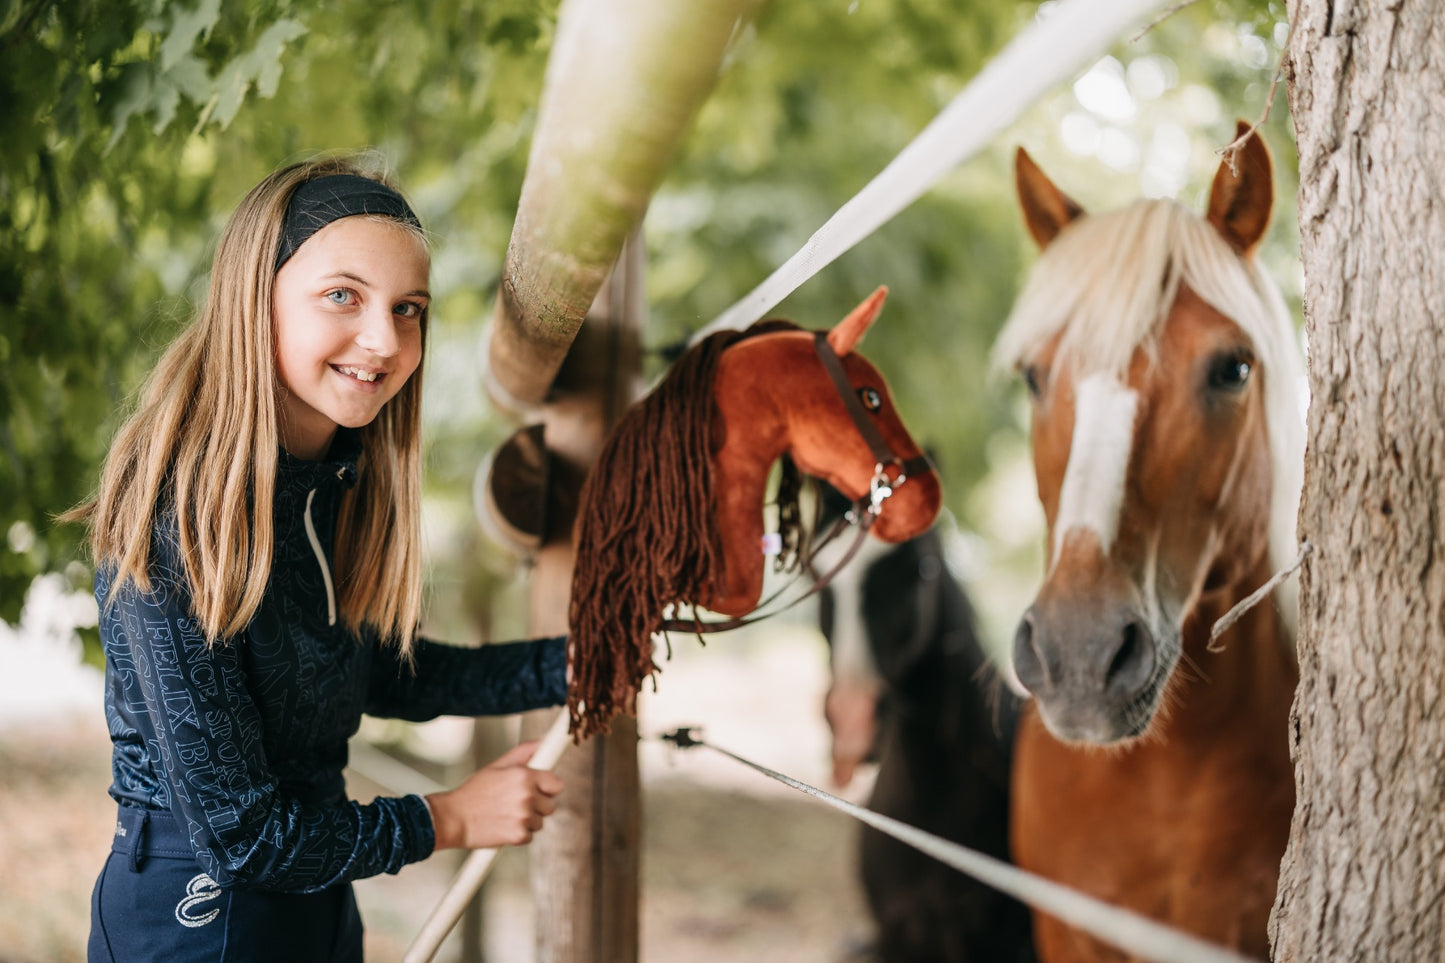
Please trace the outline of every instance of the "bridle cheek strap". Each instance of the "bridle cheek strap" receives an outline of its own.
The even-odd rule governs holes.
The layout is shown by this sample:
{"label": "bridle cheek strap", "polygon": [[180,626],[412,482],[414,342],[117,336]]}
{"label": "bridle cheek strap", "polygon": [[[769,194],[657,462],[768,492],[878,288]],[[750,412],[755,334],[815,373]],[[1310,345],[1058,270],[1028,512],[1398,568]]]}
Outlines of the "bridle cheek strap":
{"label": "bridle cheek strap", "polygon": [[[814,332],[815,348],[824,369],[829,375],[854,423],[873,454],[876,464],[868,496],[854,504],[852,511],[840,521],[814,551],[835,538],[851,519],[858,529],[855,538],[840,560],[828,571],[820,576],[815,572],[815,581],[810,590],[776,611],[714,622],[703,622],[695,617],[691,620],[671,619],[661,621],[658,632],[683,632],[700,635],[731,630],[757,622],[790,608],[824,589],[858,552],[885,500],[910,477],[935,471],[932,461],[924,454],[902,459],[887,444],[845,373],[841,360],[828,343],[826,332]],[[894,466],[898,474],[890,480],[886,470],[889,465]],[[810,556],[807,567],[812,569]]]}
{"label": "bridle cheek strap", "polygon": [[890,489],[899,486],[909,477],[934,471],[934,467],[927,455],[922,453],[906,459],[897,455],[884,440],[877,426],[848,379],[840,358],[833,350],[827,339],[827,332],[818,331],[814,333],[815,348],[820,361],[838,391],[844,406],[873,455],[877,466],[874,476],[883,476],[885,466],[892,465],[897,468],[899,475],[890,482],[886,477],[874,477],[875,487],[881,483]]}

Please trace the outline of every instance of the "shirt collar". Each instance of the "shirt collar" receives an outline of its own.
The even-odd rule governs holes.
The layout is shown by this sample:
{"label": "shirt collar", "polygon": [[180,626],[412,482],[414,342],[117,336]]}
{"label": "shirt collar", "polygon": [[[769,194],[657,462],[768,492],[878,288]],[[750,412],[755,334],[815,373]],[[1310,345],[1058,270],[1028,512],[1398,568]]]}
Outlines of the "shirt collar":
{"label": "shirt collar", "polygon": [[344,488],[350,488],[356,483],[358,472],[358,462],[363,448],[360,432],[355,429],[339,427],[327,452],[321,459],[315,460],[302,459],[292,455],[283,448],[278,451],[278,482],[290,486],[313,488],[329,478],[338,480]]}

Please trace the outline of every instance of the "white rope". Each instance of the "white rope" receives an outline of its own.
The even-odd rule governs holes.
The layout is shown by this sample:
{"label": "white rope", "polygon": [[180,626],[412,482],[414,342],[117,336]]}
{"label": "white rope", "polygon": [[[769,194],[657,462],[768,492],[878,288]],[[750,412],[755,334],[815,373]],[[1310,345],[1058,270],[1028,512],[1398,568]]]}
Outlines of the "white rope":
{"label": "white rope", "polygon": [[688,733],[677,744],[705,746],[797,790],[807,794],[912,847],[1004,893],[1124,951],[1158,963],[1258,963],[1251,958],[1171,928],[1133,912],[1109,904],[1049,880],[852,803],[704,741]]}
{"label": "white rope", "polygon": [[[429,963],[478,891],[490,870],[499,851],[495,848],[474,850],[467,858],[452,885],[427,919],[417,937],[404,956],[403,963]],[[552,770],[570,741],[568,733],[568,712],[560,711],[527,765],[533,770]]]}
{"label": "white rope", "polygon": [[922,195],[947,173],[982,148],[1043,94],[1068,79],[1105,52],[1130,26],[1167,0],[1058,0],[1004,48],[892,162],[813,234],[809,241],[774,273],[693,337],[695,342],[720,329],[746,327]]}

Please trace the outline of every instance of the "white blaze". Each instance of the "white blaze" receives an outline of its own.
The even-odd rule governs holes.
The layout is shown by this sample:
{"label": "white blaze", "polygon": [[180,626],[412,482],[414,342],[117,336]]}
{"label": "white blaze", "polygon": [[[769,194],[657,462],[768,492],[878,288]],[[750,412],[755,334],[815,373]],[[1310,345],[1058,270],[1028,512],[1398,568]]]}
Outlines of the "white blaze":
{"label": "white blaze", "polygon": [[1138,398],[1136,393],[1109,375],[1095,374],[1081,380],[1076,386],[1074,424],[1069,460],[1062,487],[1054,536],[1054,558],[1058,558],[1068,534],[1078,528],[1095,532],[1105,555],[1109,552],[1117,532],[1133,438]]}

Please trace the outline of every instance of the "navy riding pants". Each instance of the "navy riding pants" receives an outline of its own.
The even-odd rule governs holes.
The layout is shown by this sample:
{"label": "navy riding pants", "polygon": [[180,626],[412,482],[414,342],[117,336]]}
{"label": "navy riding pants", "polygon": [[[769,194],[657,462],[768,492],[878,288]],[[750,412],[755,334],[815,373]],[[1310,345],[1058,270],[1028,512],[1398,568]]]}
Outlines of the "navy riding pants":
{"label": "navy riding pants", "polygon": [[88,963],[335,963],[362,963],[364,933],[351,886],[345,883],[311,895],[220,889],[199,867],[182,832],[170,815],[121,806],[112,849],[93,891]]}

